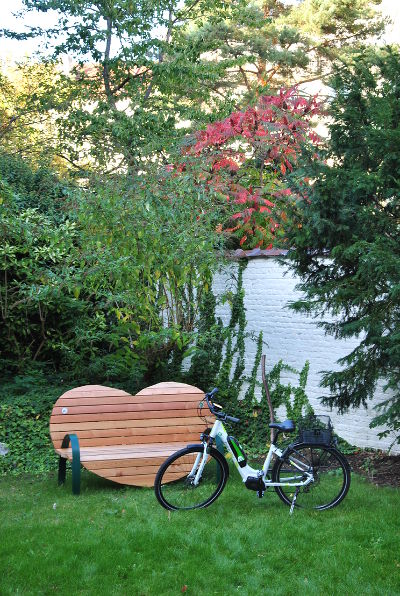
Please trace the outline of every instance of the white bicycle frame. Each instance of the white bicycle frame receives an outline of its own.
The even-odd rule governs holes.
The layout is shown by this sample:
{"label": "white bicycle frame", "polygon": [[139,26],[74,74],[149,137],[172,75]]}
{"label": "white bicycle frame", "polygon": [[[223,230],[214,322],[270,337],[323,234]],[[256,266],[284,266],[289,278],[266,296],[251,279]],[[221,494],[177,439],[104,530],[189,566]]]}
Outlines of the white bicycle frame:
{"label": "white bicycle frame", "polygon": [[[266,486],[284,486],[303,487],[313,482],[313,474],[305,469],[303,463],[291,456],[290,463],[308,478],[298,482],[296,476],[286,478],[284,482],[272,482],[267,476],[269,468],[273,455],[281,457],[283,452],[272,443],[270,447],[261,471],[256,469],[247,464],[241,468],[229,444],[227,432],[222,422],[217,419],[214,423],[209,435],[214,440],[220,440],[231,455],[233,462],[237,469],[244,483],[250,477],[261,477]],[[203,454],[199,453],[189,476],[194,476],[193,483],[196,486],[200,481],[204,467],[207,461],[207,445],[205,442]]]}

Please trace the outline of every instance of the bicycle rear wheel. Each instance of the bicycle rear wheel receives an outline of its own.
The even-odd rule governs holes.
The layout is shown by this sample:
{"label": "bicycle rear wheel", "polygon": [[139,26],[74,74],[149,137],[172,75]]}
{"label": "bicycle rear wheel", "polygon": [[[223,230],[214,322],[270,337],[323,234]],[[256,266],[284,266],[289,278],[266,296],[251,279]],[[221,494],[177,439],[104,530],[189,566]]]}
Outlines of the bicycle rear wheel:
{"label": "bicycle rear wheel", "polygon": [[[325,510],[336,506],[343,500],[349,490],[351,477],[350,467],[344,456],[335,448],[322,445],[303,443],[294,446],[285,454],[284,458],[276,461],[272,473],[273,482],[289,482],[294,483],[307,479],[305,472],[313,473],[313,481],[307,486],[300,488],[294,506],[309,509]],[[296,489],[294,486],[276,486],[275,490],[282,501],[288,505],[292,504]]]}
{"label": "bicycle rear wheel", "polygon": [[229,470],[226,460],[218,451],[212,448],[206,455],[206,461],[198,483],[196,484],[195,477],[203,461],[204,445],[195,445],[181,450],[169,457],[161,466],[156,476],[154,487],[156,496],[162,506],[170,510],[187,510],[206,507],[216,500],[224,488],[228,478]]}

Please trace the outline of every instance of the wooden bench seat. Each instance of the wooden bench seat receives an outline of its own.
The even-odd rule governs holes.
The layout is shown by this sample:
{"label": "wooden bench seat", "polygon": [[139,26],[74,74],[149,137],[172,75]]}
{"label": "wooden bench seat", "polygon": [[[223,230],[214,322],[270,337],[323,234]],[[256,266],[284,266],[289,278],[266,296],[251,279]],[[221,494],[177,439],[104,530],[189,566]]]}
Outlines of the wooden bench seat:
{"label": "wooden bench seat", "polygon": [[190,443],[199,442],[199,437],[208,424],[212,424],[214,420],[205,403],[200,417],[198,406],[204,395],[202,391],[195,387],[180,383],[170,382],[155,385],[144,389],[134,396],[120,390],[97,385],[79,387],[63,394],[54,405],[50,420],[50,434],[56,451],[64,461],[60,479],[65,480],[65,459],[72,460],[77,448],[71,442],[71,447],[65,447],[65,437],[75,435],[79,444],[79,461],[84,467],[98,475],[119,483],[140,486],[152,486],[159,466],[172,453]]}

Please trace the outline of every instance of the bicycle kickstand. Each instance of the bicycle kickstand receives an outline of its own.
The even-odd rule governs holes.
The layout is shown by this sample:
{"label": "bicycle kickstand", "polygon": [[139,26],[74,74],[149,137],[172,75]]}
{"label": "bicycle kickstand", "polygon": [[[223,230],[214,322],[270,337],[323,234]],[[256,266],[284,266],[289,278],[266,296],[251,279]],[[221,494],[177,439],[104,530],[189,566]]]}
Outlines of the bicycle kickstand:
{"label": "bicycle kickstand", "polygon": [[289,514],[292,515],[295,505],[298,493],[300,492],[300,487],[297,487],[294,495],[292,501]]}

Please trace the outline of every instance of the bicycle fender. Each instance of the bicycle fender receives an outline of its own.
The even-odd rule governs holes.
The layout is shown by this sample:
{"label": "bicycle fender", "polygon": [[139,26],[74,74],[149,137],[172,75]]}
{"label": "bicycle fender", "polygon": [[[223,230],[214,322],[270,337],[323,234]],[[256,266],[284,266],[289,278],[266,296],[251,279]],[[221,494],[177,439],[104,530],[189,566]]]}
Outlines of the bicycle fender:
{"label": "bicycle fender", "polygon": [[204,444],[200,443],[202,444],[187,444],[186,447],[189,448],[195,448],[200,447],[204,448]]}

